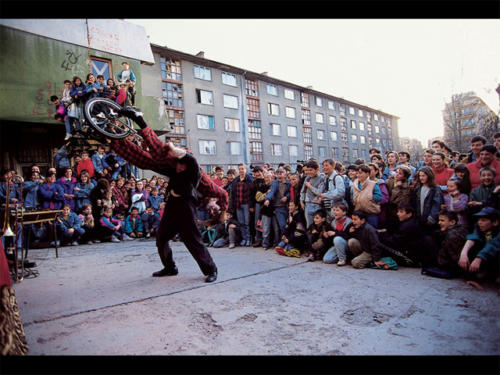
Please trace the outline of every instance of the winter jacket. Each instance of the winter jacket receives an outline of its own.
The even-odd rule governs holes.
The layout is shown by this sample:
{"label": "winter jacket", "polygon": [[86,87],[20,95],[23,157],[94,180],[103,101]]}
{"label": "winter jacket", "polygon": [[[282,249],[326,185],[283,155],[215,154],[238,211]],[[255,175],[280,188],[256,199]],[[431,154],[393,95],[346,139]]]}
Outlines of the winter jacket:
{"label": "winter jacket", "polygon": [[484,261],[491,262],[495,261],[498,258],[500,250],[500,232],[498,235],[488,242],[486,244],[480,251],[476,256],[477,257],[483,259]]}
{"label": "winter jacket", "polygon": [[126,217],[125,222],[125,231],[128,235],[129,234],[135,231],[138,232],[143,232],[143,224],[141,219],[138,215],[135,220],[135,227],[133,221],[133,220],[131,215],[130,215]]}
{"label": "winter jacket", "polygon": [[[130,81],[135,83],[136,82],[136,78],[132,70],[128,68],[129,76]],[[125,78],[124,75],[125,70],[121,70],[118,74],[117,77],[118,81],[122,81],[122,78]]]}
{"label": "winter jacket", "polygon": [[284,197],[287,197],[286,202],[280,202],[280,194],[279,189],[280,183],[277,178],[270,184],[270,192],[266,194],[265,200],[270,200],[270,206],[274,207],[281,206],[287,206],[290,199],[290,191],[291,183],[286,180],[281,184],[285,185]]}
{"label": "winter jacket", "polygon": [[433,166],[432,169],[435,175],[435,179],[436,183],[442,189],[440,190],[446,191],[447,189],[447,182],[451,177],[454,173],[454,170],[446,167],[447,166],[444,166],[439,169],[435,169]]}
{"label": "winter jacket", "polygon": [[79,103],[77,102],[81,101],[85,94],[86,88],[86,87],[83,83],[79,86],[72,86],[70,92],[70,94],[74,102],[75,103]]}
{"label": "winter jacket", "polygon": [[67,218],[64,218],[61,212],[58,216],[58,217],[61,221],[62,222],[57,222],[57,224],[62,231],[67,231],[67,230],[72,228],[77,229],[80,231],[84,231],[84,230],[81,226],[82,222],[78,215],[73,212],[70,212]]}
{"label": "winter jacket", "polygon": [[468,205],[469,197],[465,194],[460,194],[457,200],[452,199],[452,198],[448,193],[444,197],[444,203],[446,206],[446,210],[451,212],[455,212],[459,219],[457,224],[464,225],[467,223],[466,216],[466,212]]}
{"label": "winter jacket", "polygon": [[330,176],[325,176],[324,193],[323,191],[324,196],[323,200],[341,201],[346,204],[345,197],[345,185],[344,180],[341,175],[333,171]]}
{"label": "winter jacket", "polygon": [[[305,205],[313,203],[314,204],[318,204],[318,195],[324,192],[325,178],[323,174],[319,174],[312,178],[308,177],[307,176],[305,180],[301,190],[301,203],[304,203]],[[305,184],[306,182],[310,182],[313,187],[312,189],[307,188]]]}
{"label": "winter jacket", "polygon": [[482,202],[484,207],[490,206],[500,211],[500,194],[492,194],[497,185],[493,184],[487,187],[482,184],[472,190],[470,194],[470,201]]}
{"label": "winter jacket", "polygon": [[42,183],[39,181],[26,181],[24,184],[24,191],[23,191],[25,195],[24,202],[24,206],[26,207],[35,208],[40,206],[39,195],[39,189]]}
{"label": "winter jacket", "polygon": [[335,233],[335,237],[339,236],[346,240],[347,241],[350,236],[349,235],[349,230],[352,225],[352,221],[349,217],[345,216],[345,220],[343,224],[342,230],[340,231],[337,230],[337,221],[338,220],[334,219],[331,224],[332,229]]}
{"label": "winter jacket", "polygon": [[92,155],[91,159],[93,163],[95,172],[102,174],[103,170],[108,168],[108,165],[105,160],[105,154],[102,155],[102,159],[98,153],[96,153]]}
{"label": "winter jacket", "polygon": [[438,265],[449,270],[458,269],[458,262],[461,251],[466,241],[467,231],[466,227],[459,225],[454,225],[449,227],[446,231],[440,232],[441,236],[441,245],[437,257]]}
{"label": "winter jacket", "polygon": [[65,144],[63,146],[59,148],[57,152],[54,155],[54,162],[56,169],[60,169],[70,167],[70,163]]}
{"label": "winter jacket", "polygon": [[217,224],[215,227],[217,234],[215,238],[215,240],[222,238],[225,240],[229,241],[229,226],[230,224],[234,224],[236,226],[235,230],[239,230],[239,225],[238,221],[234,218],[233,217],[230,219],[222,223]]}
{"label": "winter jacket", "polygon": [[380,260],[381,255],[381,251],[379,238],[376,229],[371,225],[367,223],[363,223],[360,227],[355,229],[354,232],[350,232],[350,238],[354,238],[360,241],[361,247],[363,251],[368,253],[372,255],[374,261]]}
{"label": "winter jacket", "polygon": [[390,193],[389,207],[395,212],[398,206],[405,204],[409,204],[411,201],[411,193],[410,188],[408,182],[404,182],[401,186],[395,186],[391,183],[388,184],[388,188]]}
{"label": "winter jacket", "polygon": [[90,178],[93,178],[95,174],[94,167],[94,165],[92,159],[88,158],[88,159],[80,161],[77,166],[77,175],[80,176],[83,170],[87,170],[88,173]]}
{"label": "winter jacket", "polygon": [[[64,190],[64,194],[74,194],[74,189],[77,183],[76,179],[73,177],[68,181],[66,177],[62,177],[56,181],[63,189]],[[75,209],[75,199],[71,198],[64,197],[64,204],[69,204],[72,211],[76,210]]]}
{"label": "winter jacket", "polygon": [[95,186],[92,182],[88,183],[79,182],[75,185],[80,189],[78,190],[74,190],[75,200],[76,201],[75,208],[76,211],[79,212],[82,210],[83,205],[88,204],[90,205],[91,203],[90,197],[90,193]]}
{"label": "winter jacket", "polygon": [[51,184],[47,183],[40,184],[39,192],[39,196],[41,203],[43,209],[52,209],[57,210],[61,209],[64,203],[64,191],[61,185],[56,183]]}
{"label": "winter jacket", "polygon": [[443,203],[443,195],[440,188],[437,186],[431,187],[427,195],[424,200],[423,210],[422,212],[421,205],[420,197],[421,191],[421,185],[418,185],[411,195],[411,203],[415,210],[416,217],[421,224],[425,224],[428,222],[434,224],[438,222],[438,214],[441,209],[440,207]]}
{"label": "winter jacket", "polygon": [[154,212],[157,212],[159,209],[160,203],[164,201],[163,200],[158,194],[156,197],[152,195],[149,195],[147,199],[146,207],[152,207]]}
{"label": "winter jacket", "polygon": [[287,223],[284,228],[283,234],[288,240],[290,245],[294,248],[301,250],[305,250],[308,241],[307,236],[305,220],[301,211],[297,209],[293,214],[289,214],[287,221]]}
{"label": "winter jacket", "polygon": [[[231,184],[231,192],[229,195],[229,207],[228,211],[235,215],[236,209],[237,189],[237,185],[240,181],[240,177],[239,175],[234,178]],[[255,201],[250,198],[255,195],[254,189],[253,180],[249,175],[245,175],[244,181],[242,182],[246,184],[248,193],[248,204],[249,208],[253,208]]]}
{"label": "winter jacket", "polygon": [[102,216],[99,221],[100,225],[103,227],[110,228],[108,229],[114,230],[115,226],[119,225],[120,224],[120,220],[110,217]]}

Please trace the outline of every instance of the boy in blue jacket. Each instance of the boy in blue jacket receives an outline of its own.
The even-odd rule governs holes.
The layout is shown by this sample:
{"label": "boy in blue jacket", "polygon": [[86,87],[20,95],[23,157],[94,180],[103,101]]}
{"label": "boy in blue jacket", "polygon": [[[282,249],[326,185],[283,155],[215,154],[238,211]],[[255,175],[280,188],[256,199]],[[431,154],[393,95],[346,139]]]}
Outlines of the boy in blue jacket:
{"label": "boy in blue jacket", "polygon": [[71,243],[72,246],[78,246],[78,239],[86,232],[81,226],[81,219],[73,212],[71,212],[70,204],[65,204],[63,207],[63,212],[58,215],[57,220],[57,228],[59,232],[62,243]]}
{"label": "boy in blue jacket", "polygon": [[120,220],[112,217],[112,207],[106,207],[103,212],[103,216],[101,218],[99,222],[100,226],[101,240],[111,240],[111,242],[117,243],[121,240],[131,240],[131,238],[125,233],[125,229],[122,224]]}
{"label": "boy in blue jacket", "polygon": [[126,217],[125,222],[125,232],[129,237],[134,238],[139,238],[143,236],[143,223],[139,215],[139,211],[137,207],[133,207],[131,210],[131,214]]}
{"label": "boy in blue jacket", "polygon": [[151,207],[154,213],[157,213],[160,207],[160,205],[163,201],[162,197],[158,195],[158,188],[154,186],[151,190],[151,194],[148,196],[147,203],[147,207]]}

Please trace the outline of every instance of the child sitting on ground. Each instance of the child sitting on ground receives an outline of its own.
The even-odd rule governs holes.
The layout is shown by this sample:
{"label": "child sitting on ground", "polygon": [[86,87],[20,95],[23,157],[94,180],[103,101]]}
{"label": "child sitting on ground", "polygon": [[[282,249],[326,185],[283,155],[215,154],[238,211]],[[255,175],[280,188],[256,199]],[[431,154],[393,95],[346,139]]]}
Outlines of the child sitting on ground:
{"label": "child sitting on ground", "polygon": [[97,243],[101,241],[95,238],[95,233],[94,229],[95,225],[94,218],[92,214],[92,208],[90,204],[84,204],[82,207],[82,211],[79,217],[82,223],[82,227],[85,231],[80,240],[82,244],[91,244],[95,241]]}
{"label": "child sitting on ground", "polygon": [[333,245],[325,254],[323,258],[323,262],[328,263],[333,263],[337,262],[337,266],[344,266],[346,263],[346,257],[347,241],[349,237],[349,230],[352,225],[352,220],[347,215],[348,207],[343,203],[335,203],[333,207],[334,220],[332,222],[331,226],[333,230],[326,233],[330,236],[333,236]]}
{"label": "child sitting on ground", "polygon": [[159,219],[159,214],[155,213],[152,206],[148,206],[150,207],[147,207],[145,212],[141,215],[141,218],[144,228],[145,237],[148,238],[152,235],[155,235],[159,225],[160,220]]}
{"label": "child sitting on ground", "polygon": [[308,261],[313,261],[322,259],[328,249],[331,245],[331,239],[327,232],[331,232],[331,226],[326,222],[327,214],[322,208],[314,212],[313,222],[307,230],[307,234],[310,246],[308,256]]}
{"label": "child sitting on ground", "polygon": [[110,240],[116,243],[120,242],[120,239],[125,240],[130,240],[131,238],[124,233],[124,229],[120,221],[120,220],[112,218],[112,210],[110,207],[106,207],[103,212],[103,215],[100,220],[100,231],[102,240]]}
{"label": "child sitting on ground", "polygon": [[348,251],[354,255],[354,257],[351,261],[351,263],[354,268],[364,268],[372,262],[379,267],[383,267],[387,264],[380,260],[381,254],[380,244],[377,232],[375,228],[366,222],[366,215],[364,212],[357,210],[352,213],[352,218],[353,226],[349,229],[350,237],[348,241]]}
{"label": "child sitting on ground", "polygon": [[300,258],[302,252],[304,252],[307,246],[307,236],[305,222],[302,212],[294,201],[289,201],[289,214],[286,226],[285,226],[281,241],[275,249],[278,254],[287,256],[291,256]]}
{"label": "child sitting on ground", "polygon": [[241,237],[238,221],[232,217],[231,213],[225,212],[224,222],[215,226],[216,232],[216,236],[213,242],[213,248],[219,248],[227,246],[229,243],[229,249],[235,248],[235,244],[238,243]]}
{"label": "child sitting on ground", "polygon": [[125,220],[125,232],[129,237],[134,238],[139,238],[143,236],[143,224],[140,216],[139,215],[139,209],[136,207],[132,207],[130,215],[127,216]]}
{"label": "child sitting on ground", "polygon": [[[458,265],[465,271],[470,273],[466,275],[470,279],[483,279],[489,276],[494,276],[498,275],[499,267],[499,259],[496,257],[496,261],[483,263],[483,260],[476,260],[480,252],[486,248],[485,252],[480,255],[484,257],[486,252],[490,252],[486,246],[495,239],[500,234],[500,212],[491,207],[485,207],[478,213],[473,216],[477,219],[477,223],[472,234],[467,235],[467,240],[461,251]],[[477,283],[472,284],[477,287]]]}
{"label": "child sitting on ground", "polygon": [[65,204],[63,207],[62,213],[59,214],[57,218],[57,224],[62,244],[69,243],[73,246],[77,246],[79,238],[86,232],[81,226],[81,220],[75,213],[71,211],[69,204]]}

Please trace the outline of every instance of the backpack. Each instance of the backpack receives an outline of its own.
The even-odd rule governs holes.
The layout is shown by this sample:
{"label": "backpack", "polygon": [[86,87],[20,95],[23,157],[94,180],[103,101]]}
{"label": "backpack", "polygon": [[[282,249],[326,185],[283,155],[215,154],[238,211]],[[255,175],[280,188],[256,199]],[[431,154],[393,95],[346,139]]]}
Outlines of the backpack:
{"label": "backpack", "polygon": [[380,267],[376,265],[372,262],[370,262],[369,267],[375,269],[393,270],[397,270],[398,268],[397,262],[392,258],[390,257],[383,257],[379,259],[387,264],[386,265],[382,267]]}

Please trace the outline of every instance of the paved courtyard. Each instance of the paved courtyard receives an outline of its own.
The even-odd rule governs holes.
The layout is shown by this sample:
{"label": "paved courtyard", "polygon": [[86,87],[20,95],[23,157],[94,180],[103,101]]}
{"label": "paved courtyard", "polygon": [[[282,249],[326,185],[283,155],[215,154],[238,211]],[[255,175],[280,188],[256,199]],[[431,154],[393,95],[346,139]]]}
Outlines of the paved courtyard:
{"label": "paved courtyard", "polygon": [[279,256],[273,251],[260,248],[209,249],[220,271],[216,283],[207,284],[196,263],[182,243],[171,243],[180,273],[175,277],[154,278],[150,275],[161,268],[154,240],[137,240],[118,244],[109,243],[60,248],[57,260],[54,249],[30,250],[29,259],[37,262],[39,277],[27,279],[14,285],[29,346],[29,355],[291,355],[500,355],[500,327],[499,290],[491,285],[484,291],[477,291],[460,280],[442,280],[422,276],[419,269],[402,268],[396,271],[362,270]]}

